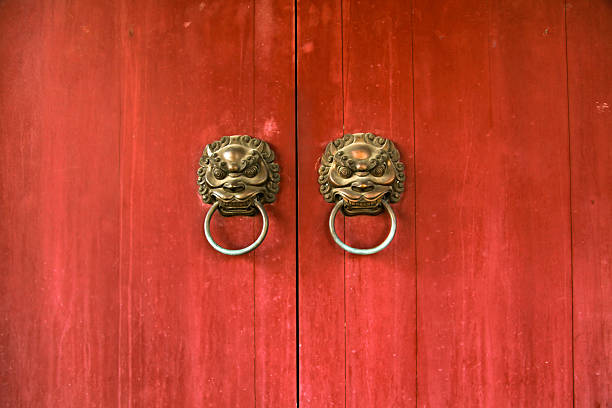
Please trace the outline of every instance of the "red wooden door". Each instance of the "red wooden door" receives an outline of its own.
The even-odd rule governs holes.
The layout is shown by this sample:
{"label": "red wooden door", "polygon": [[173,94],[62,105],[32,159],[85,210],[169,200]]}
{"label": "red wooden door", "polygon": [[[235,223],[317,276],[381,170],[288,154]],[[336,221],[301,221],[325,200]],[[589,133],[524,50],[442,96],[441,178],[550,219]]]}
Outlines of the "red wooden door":
{"label": "red wooden door", "polygon": [[[0,366],[0,405],[10,407],[204,407],[295,406],[296,397],[295,240],[294,139],[294,7],[292,1],[234,1],[231,5],[216,1],[171,1],[132,2],[106,1],[57,2],[11,1],[0,3],[0,103],[2,219]],[[250,255],[229,258],[214,251],[203,238],[202,224],[206,208],[197,195],[196,172],[204,146],[223,135],[248,134],[270,142],[282,169],[282,185],[275,204],[267,209],[273,224],[264,244]],[[226,246],[245,244],[255,236],[262,222],[252,218],[214,218],[213,233]]]}
{"label": "red wooden door", "polygon": [[[393,1],[298,1],[298,20],[299,280],[300,401],[303,406],[390,407],[602,407],[612,405],[612,319],[610,257],[612,198],[610,80],[612,8],[607,1]],[[326,222],[331,208],[319,196],[315,162],[331,139],[353,132],[371,132],[394,140],[406,166],[406,190],[401,203],[395,206],[399,224],[395,240],[385,251],[366,257],[344,253],[330,238]],[[389,226],[384,216],[341,218],[335,224],[345,241],[357,247],[373,246],[382,240]]]}
{"label": "red wooden door", "polygon": [[[8,0],[0,3],[0,216],[0,405],[10,407],[287,407],[535,407],[604,407],[612,405],[612,217],[612,80],[612,8],[607,0],[527,2],[355,0],[200,0],[43,2]],[[346,254],[332,241],[326,224],[332,206],[321,198],[317,176],[318,161],[327,143],[345,133],[370,132],[391,139],[401,153],[407,175],[402,200],[394,205],[399,231],[388,249],[369,257]],[[278,201],[267,206],[271,228],[262,246],[246,256],[228,257],[215,252],[203,238],[202,223],[207,206],[200,203],[194,176],[204,145],[230,134],[249,134],[269,142],[282,169]],[[336,229],[347,243],[361,248],[381,242],[390,225],[386,216],[337,217]],[[261,218],[214,217],[212,233],[222,246],[237,247],[253,241],[261,226]]]}

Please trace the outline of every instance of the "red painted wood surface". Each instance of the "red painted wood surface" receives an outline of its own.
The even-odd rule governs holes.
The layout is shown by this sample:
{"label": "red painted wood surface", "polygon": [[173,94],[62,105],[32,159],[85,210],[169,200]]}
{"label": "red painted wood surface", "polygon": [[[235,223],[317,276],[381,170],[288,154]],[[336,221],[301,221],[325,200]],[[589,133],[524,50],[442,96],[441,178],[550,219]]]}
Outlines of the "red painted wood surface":
{"label": "red painted wood surface", "polygon": [[33,1],[0,3],[0,155],[2,162],[0,187],[0,406],[8,407],[111,407],[117,404],[118,331],[119,179],[119,51],[115,18],[117,8],[111,3],[99,2],[95,4],[60,2],[45,6]]}
{"label": "red painted wood surface", "polygon": [[254,253],[255,287],[255,389],[256,407],[295,407],[297,403],[296,309],[297,305],[296,268],[296,194],[295,93],[295,67],[294,63],[295,13],[294,2],[285,0],[255,1],[254,98],[254,135],[270,143],[276,151],[276,159],[281,169],[281,185],[277,200],[274,204],[267,206],[272,224],[264,244]]}
{"label": "red painted wood surface", "polygon": [[[401,88],[396,82],[410,83],[410,68],[388,82],[381,80],[392,71],[387,51],[394,48],[393,35],[405,21],[397,9],[393,21],[385,21],[385,3],[342,2],[303,3],[298,6],[298,137],[300,141],[300,399],[306,406],[368,406],[389,404],[389,394],[407,387],[411,372],[394,388],[395,376],[376,377],[390,368],[384,353],[400,341],[383,337],[386,326],[377,326],[377,317],[402,304],[409,296],[417,296],[417,406],[569,406],[572,402],[572,276],[567,69],[580,64],[571,58],[571,17],[568,30],[570,59],[566,62],[565,9],[563,2],[510,2],[492,4],[464,1],[414,4],[414,26],[403,33],[400,56],[411,56],[406,44],[413,30],[415,90]],[[340,134],[337,127],[343,122],[345,132],[369,130],[382,133],[391,131],[406,160],[405,133],[396,131],[410,115],[414,96],[416,153],[416,255],[418,287],[412,293],[407,279],[398,299],[387,279],[393,267],[376,265],[377,257],[340,256],[330,241],[325,222],[328,213],[307,203],[304,198],[317,193],[313,173],[325,143]],[[595,226],[592,201],[586,202],[588,214],[580,227],[585,235],[597,231],[599,235],[573,244],[586,247],[583,284],[574,288],[585,310],[583,341],[600,351],[576,363],[576,403],[606,404],[609,351],[607,285],[602,283],[606,262],[607,213],[598,211]],[[587,36],[599,35],[602,40],[582,49],[579,57],[591,56],[592,62],[576,69],[575,82],[590,74],[590,87],[576,98],[598,98],[598,115],[607,112],[605,87],[606,20],[602,2],[576,17],[576,50]],[[590,159],[590,166],[573,161],[573,172],[583,172],[585,189],[597,195],[600,208],[607,208],[607,162]],[[573,149],[590,149],[590,157],[606,157],[609,141],[602,139],[608,125],[606,115],[590,121],[594,133],[573,142]],[[385,224],[349,218],[345,238],[356,245],[374,242],[382,236]],[[396,86],[404,91],[396,105],[386,102]],[[596,115],[581,99],[577,115]],[[369,236],[352,235],[364,226],[376,229]],[[410,270],[410,255],[400,254],[405,270]],[[342,83],[337,78],[339,58],[343,65]],[[380,280],[369,287],[368,277],[377,274]],[[398,118],[390,106],[406,109]],[[600,24],[586,28],[595,14]],[[575,191],[572,196],[587,200],[585,193]],[[402,346],[408,350],[412,344],[408,335]],[[396,406],[411,406],[407,399]]]}
{"label": "red painted wood surface", "polygon": [[[120,400],[122,405],[135,406],[219,406],[254,405],[254,257],[250,255],[227,261],[225,256],[213,250],[202,237],[201,218],[207,207],[198,202],[193,178],[203,146],[221,135],[253,132],[253,109],[253,10],[251,1],[240,2],[233,10],[214,7],[200,9],[197,3],[167,1],[160,4],[150,2],[124,5],[121,24],[123,58],[122,93],[123,109],[121,159],[122,228],[121,241],[121,377]],[[232,220],[214,217],[213,232],[224,245],[246,243],[255,233],[252,219]],[[226,233],[233,227],[235,234]]]}
{"label": "red painted wood surface", "polygon": [[[413,180],[412,167],[413,140],[412,101],[411,12],[409,7],[393,0],[373,3],[349,1],[339,2],[319,1],[298,4],[298,79],[299,213],[300,370],[301,402],[304,406],[413,406],[416,398],[414,226],[414,185],[408,182],[403,202],[395,207],[399,222],[398,236],[390,247],[378,255],[363,257],[347,255],[332,241],[327,226],[331,205],[324,202],[318,190],[317,174],[318,160],[328,142],[347,132],[371,131],[394,140],[402,153],[408,179]],[[346,218],[346,241],[355,246],[373,246],[384,239],[389,227],[389,221],[384,217]],[[336,226],[341,236],[344,224],[340,215]]]}
{"label": "red painted wood surface", "polygon": [[[199,203],[194,185],[194,175],[203,146],[223,135],[247,133],[267,139],[278,154],[284,187],[292,184],[294,144],[292,33],[293,15],[291,2],[277,2],[259,9],[254,1],[241,1],[228,7],[220,3],[169,1],[160,4],[152,2],[127,5],[122,15],[123,75],[122,175],[121,298],[122,303],[121,352],[121,403],[146,407],[156,405],[224,407],[264,405],[289,406],[295,403],[295,248],[294,195],[291,188],[281,188],[277,202],[269,207],[271,224],[269,236],[257,252],[233,258],[215,252],[202,237],[202,221],[206,207]],[[214,217],[213,233],[223,245],[243,246],[255,239],[262,222],[248,218],[225,219]]]}
{"label": "red painted wood surface", "polygon": [[[415,268],[414,213],[414,152],[412,74],[412,16],[410,3],[391,0],[372,2],[344,0],[342,4],[344,132],[351,133],[369,131],[392,140],[400,151],[407,181],[401,202],[393,206],[398,220],[397,235],[390,246],[382,252],[369,256],[346,254],[345,261],[346,383],[346,407],[414,407],[416,400]],[[379,217],[346,217],[345,222],[345,242],[360,248],[373,247],[384,240],[390,226],[389,217],[385,214]]]}
{"label": "red painted wood surface", "polygon": [[575,407],[606,407],[612,404],[612,208],[612,80],[610,73],[612,61],[612,3],[604,0],[567,3],[567,38],[568,60],[569,109],[571,145],[573,260],[574,358]]}
{"label": "red painted wood surface", "polygon": [[523,1],[482,2],[478,1],[415,2],[414,51],[415,88],[418,338],[418,406],[565,407],[572,406],[572,318],[569,190],[569,165],[564,18],[564,1],[535,2]]}
{"label": "red painted wood surface", "polygon": [[[9,170],[2,175],[2,266],[8,273],[2,275],[2,382],[0,399],[5,406],[174,406],[197,407],[292,406],[296,404],[295,225],[294,160],[294,129],[293,2],[238,3],[165,1],[161,2],[111,2],[107,5],[55,3],[46,5],[3,3],[0,7],[1,29],[0,56],[9,63],[1,72],[2,153]],[[202,223],[207,206],[200,204],[194,176],[203,146],[225,134],[247,133],[266,139],[277,152],[283,183],[276,203],[268,206],[271,222],[269,235],[256,254],[229,258],[215,252],[203,238]],[[239,246],[254,240],[262,220],[216,217],[212,232],[223,245]]]}
{"label": "red painted wood surface", "polygon": [[[296,291],[299,295],[299,401],[304,407],[439,407],[444,406],[539,407],[607,406],[612,399],[612,287],[609,280],[612,200],[610,75],[612,8],[607,0],[482,2],[467,0],[415,2],[353,0],[196,2],[162,0],[157,2],[1,2],[0,12],[0,152],[4,163],[0,184],[0,405],[14,407],[166,407],[293,407],[296,403]],[[392,139],[401,151],[407,177],[406,191],[396,209],[400,229],[389,249],[367,258],[344,254],[332,241],[326,225],[331,206],[320,197],[317,180],[318,159],[329,141],[347,132],[370,131]],[[196,192],[195,173],[203,145],[224,134],[248,133],[271,142],[281,166],[281,188],[277,202],[267,207],[272,222],[266,242],[252,254],[231,259],[213,251],[202,237],[204,211]],[[350,245],[369,246],[381,240],[390,224],[385,217],[337,217],[338,232]],[[240,247],[256,238],[261,219],[214,217],[213,234],[223,245]],[[300,239],[296,242],[296,199]],[[299,286],[294,275],[299,254]]]}
{"label": "red painted wood surface", "polygon": [[[318,160],[329,141],[342,135],[342,48],[341,5],[339,1],[302,2],[297,3],[297,48],[298,160],[298,215],[299,243],[298,247],[299,335],[299,357],[300,405],[307,407],[343,407],[345,398],[345,373],[344,254],[333,242],[328,232],[327,221],[331,208],[320,195],[318,180]],[[343,229],[339,226],[338,233],[342,234]]]}

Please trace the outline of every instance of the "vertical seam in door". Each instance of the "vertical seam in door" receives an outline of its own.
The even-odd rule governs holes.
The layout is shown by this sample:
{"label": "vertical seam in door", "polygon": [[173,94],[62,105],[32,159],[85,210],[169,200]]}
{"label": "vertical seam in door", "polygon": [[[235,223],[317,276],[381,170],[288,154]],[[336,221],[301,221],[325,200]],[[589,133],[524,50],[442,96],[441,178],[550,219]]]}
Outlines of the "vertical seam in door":
{"label": "vertical seam in door", "polygon": [[295,166],[294,170],[295,178],[295,192],[296,196],[295,205],[295,271],[296,287],[295,291],[296,297],[296,338],[295,342],[296,352],[296,406],[299,407],[300,399],[299,352],[300,333],[299,330],[299,232],[299,176],[298,153],[298,60],[298,39],[297,32],[298,28],[297,7],[297,0],[293,0],[293,20],[294,40],[293,44],[294,66],[294,158]]}
{"label": "vertical seam in door", "polygon": [[567,0],[564,0],[564,23],[565,45],[566,79],[567,113],[568,139],[568,165],[569,203],[570,250],[570,279],[571,285],[570,289],[571,299],[571,361],[572,368],[571,370],[572,382],[572,407],[575,407],[575,360],[574,337],[574,272],[573,268],[574,264],[573,243],[572,194],[572,171],[571,138],[570,115],[569,65],[568,42],[567,7]]}
{"label": "vertical seam in door", "polygon": [[119,53],[119,65],[118,69],[119,77],[119,121],[118,144],[118,175],[119,211],[119,230],[118,243],[119,247],[118,266],[118,284],[117,288],[118,298],[118,311],[117,360],[117,407],[121,407],[122,391],[122,372],[121,368],[122,342],[122,309],[123,305],[122,298],[122,264],[123,224],[122,214],[123,210],[122,177],[122,164],[121,159],[122,137],[124,118],[124,102],[123,97],[125,85],[123,81],[124,65],[124,48],[122,42],[123,5],[120,5],[117,11],[118,19],[116,28],[117,30]]}
{"label": "vertical seam in door", "polygon": [[[257,366],[256,364],[257,360],[256,356],[257,354],[256,341],[257,337],[256,326],[256,253],[252,252],[251,261],[252,259],[252,276],[253,304],[253,385],[254,407],[257,407]],[[255,63],[255,56],[256,44],[255,39],[256,29],[255,31],[256,24],[255,17],[256,19],[255,6],[256,0],[252,0],[252,133],[253,137],[256,137],[255,132],[255,91],[256,87],[255,78],[256,74]],[[255,232],[255,224],[253,221],[251,227],[253,232]]]}
{"label": "vertical seam in door", "polygon": [[[343,307],[344,339],[344,407],[347,407],[347,367],[348,369],[347,360],[347,324],[346,301],[346,251],[343,251]],[[341,135],[343,136],[345,132],[345,91],[344,68],[344,27],[343,6],[344,0],[340,0],[340,24],[341,30],[340,34],[341,62],[341,92],[342,114],[342,128]],[[346,218],[343,216],[343,232],[345,243],[346,241]]]}
{"label": "vertical seam in door", "polygon": [[417,240],[417,186],[416,181],[417,177],[416,168],[416,139],[415,92],[415,78],[414,55],[414,18],[415,4],[416,0],[413,0],[411,6],[411,63],[412,85],[412,104],[413,126],[413,172],[414,194],[413,198],[414,202],[413,206],[414,228],[414,242],[415,290],[414,289],[415,297],[415,406],[418,406],[418,295]]}
{"label": "vertical seam in door", "polygon": [[123,305],[122,298],[122,264],[121,260],[123,239],[123,230],[122,213],[123,205],[122,182],[122,165],[121,160],[122,138],[124,116],[123,112],[124,108],[123,91],[124,93],[123,73],[124,55],[122,43],[122,34],[123,6],[120,6],[117,14],[119,15],[117,26],[119,42],[119,90],[119,121],[118,144],[118,162],[119,214],[119,230],[118,243],[119,247],[118,272],[118,285],[117,289],[118,297],[118,325],[117,348],[117,407],[121,407],[122,390],[122,386],[121,382],[122,378],[121,362],[122,348],[122,309]]}

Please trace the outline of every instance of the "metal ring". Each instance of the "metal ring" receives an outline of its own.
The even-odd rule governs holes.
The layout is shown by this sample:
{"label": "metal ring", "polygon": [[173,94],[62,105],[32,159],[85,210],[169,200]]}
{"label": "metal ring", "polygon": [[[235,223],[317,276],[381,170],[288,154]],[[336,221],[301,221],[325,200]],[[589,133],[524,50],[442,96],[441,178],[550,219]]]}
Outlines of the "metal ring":
{"label": "metal ring", "polygon": [[343,204],[343,200],[339,200],[334,207],[330,215],[329,222],[329,228],[333,239],[341,248],[350,253],[360,255],[368,255],[377,253],[387,247],[393,239],[396,232],[397,224],[396,217],[391,207],[385,199],[381,202],[389,214],[391,219],[391,228],[389,233],[383,242],[376,247],[364,249],[354,248],[344,243],[338,236],[336,232],[334,223],[336,215]]}
{"label": "metal ring", "polygon": [[204,225],[204,230],[206,238],[212,247],[218,251],[226,255],[231,255],[233,256],[245,254],[255,249],[262,243],[266,236],[269,224],[268,216],[262,204],[258,200],[254,200],[254,204],[261,214],[263,221],[262,231],[256,241],[244,248],[240,249],[227,249],[220,246],[213,239],[210,230],[210,222],[213,215],[220,203],[217,201],[211,206],[206,215]]}

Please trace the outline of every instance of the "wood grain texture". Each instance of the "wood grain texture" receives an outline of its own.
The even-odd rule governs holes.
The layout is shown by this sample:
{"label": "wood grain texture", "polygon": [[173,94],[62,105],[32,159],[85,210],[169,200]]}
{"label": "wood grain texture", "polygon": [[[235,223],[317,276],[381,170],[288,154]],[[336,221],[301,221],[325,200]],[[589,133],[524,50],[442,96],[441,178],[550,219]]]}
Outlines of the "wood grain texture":
{"label": "wood grain texture", "polygon": [[[410,7],[391,1],[374,3],[346,2],[312,2],[298,4],[298,71],[299,207],[300,370],[300,401],[306,406],[409,406],[415,403],[414,233],[414,190],[409,185],[406,199],[397,208],[400,227],[396,240],[388,250],[375,256],[359,258],[344,254],[331,239],[327,226],[331,206],[324,202],[318,191],[317,172],[318,161],[327,143],[345,132],[371,131],[397,141],[408,167],[408,178],[412,180],[411,161],[413,146]],[[346,219],[348,242],[354,245],[371,246],[384,237],[390,222],[383,217]],[[344,236],[341,216],[337,223],[339,235]]]}
{"label": "wood grain texture", "polygon": [[569,106],[571,149],[573,255],[574,345],[575,407],[603,407],[612,406],[612,225],[612,78],[609,73],[612,59],[612,3],[605,0],[593,0],[567,3],[567,31]]}
{"label": "wood grain texture", "polygon": [[[217,4],[201,10],[195,2],[165,1],[123,5],[121,26],[123,60],[122,83],[123,120],[122,124],[121,171],[122,212],[121,217],[121,405],[137,407],[164,406],[254,406],[254,315],[253,256],[249,255],[227,262],[225,256],[214,251],[202,237],[202,220],[207,207],[200,203],[195,186],[195,172],[204,145],[223,135],[253,133],[253,12],[251,0],[224,9]],[[224,245],[242,245],[255,233],[251,219],[229,220],[216,216],[213,220],[213,234]],[[234,227],[234,237],[225,232]]]}
{"label": "wood grain texture", "polygon": [[415,84],[418,294],[418,406],[567,407],[572,406],[571,297],[568,136],[563,1],[535,2],[417,1],[415,8]]}
{"label": "wood grain texture", "polygon": [[[125,114],[122,129],[121,344],[121,404],[143,406],[244,407],[254,406],[257,397],[270,406],[282,405],[295,400],[294,374],[295,360],[294,270],[295,248],[290,238],[278,246],[279,235],[295,236],[291,188],[283,189],[292,178],[289,163],[294,152],[293,119],[277,109],[289,109],[293,106],[291,39],[284,39],[285,46],[274,51],[266,40],[291,36],[291,9],[275,4],[274,10],[282,15],[258,14],[254,1],[234,2],[230,8],[222,2],[164,1],[126,4],[122,13],[123,77],[123,101]],[[248,134],[269,138],[283,165],[279,202],[270,206],[271,232],[257,252],[239,257],[228,257],[213,250],[202,236],[202,220],[208,207],[199,203],[194,174],[204,145],[225,135]],[[212,235],[223,245],[238,247],[253,241],[261,228],[261,219],[213,217]],[[279,18],[284,25],[257,24],[257,19]],[[267,254],[283,258],[268,269]]]}
{"label": "wood grain texture", "polygon": [[46,4],[30,1],[0,3],[0,152],[3,170],[0,176],[0,369],[0,405],[6,407],[116,407],[118,351],[118,298],[119,164],[118,160],[119,102],[119,56],[116,38],[115,7],[112,3],[87,4],[62,1]]}
{"label": "wood grain texture", "polygon": [[[297,49],[298,115],[298,184],[299,272],[298,286],[299,294],[299,357],[300,405],[306,407],[345,407],[344,261],[344,252],[333,243],[327,225],[331,206],[325,202],[319,191],[318,176],[318,161],[328,142],[342,135],[342,55],[341,6],[340,1],[298,1]],[[344,229],[338,228],[341,237]]]}
{"label": "wood grain texture", "polygon": [[264,244],[254,253],[255,263],[255,356],[256,407],[293,407],[297,405],[296,320],[297,293],[296,278],[296,173],[295,119],[294,12],[294,2],[289,0],[275,0],[255,2],[255,67],[254,78],[255,106],[254,135],[270,143],[276,153],[276,159],[281,169],[281,180],[280,191],[274,204],[267,206],[272,224]]}
{"label": "wood grain texture", "polygon": [[[396,236],[388,248],[375,255],[365,256],[346,254],[345,265],[346,353],[346,407],[405,407],[416,406],[415,258],[414,223],[413,124],[411,3],[392,0],[372,2],[344,0],[342,5],[343,37],[344,133],[369,132],[391,139],[400,151],[407,182],[400,203],[392,206],[397,215],[398,225]],[[388,214],[384,213],[376,217],[362,216],[345,218],[345,241],[351,245],[361,248],[373,247],[384,239],[390,226]]]}

